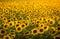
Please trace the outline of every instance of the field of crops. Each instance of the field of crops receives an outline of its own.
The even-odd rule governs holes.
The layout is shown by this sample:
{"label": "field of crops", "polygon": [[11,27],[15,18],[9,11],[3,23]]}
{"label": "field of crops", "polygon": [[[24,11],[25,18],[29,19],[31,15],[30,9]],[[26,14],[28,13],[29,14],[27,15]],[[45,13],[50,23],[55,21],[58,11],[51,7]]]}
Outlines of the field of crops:
{"label": "field of crops", "polygon": [[50,0],[52,1],[47,1],[39,0],[41,1],[37,0],[33,1],[34,0],[28,1],[23,0],[25,1],[10,1],[10,2],[5,0],[5,1],[0,0],[0,39],[60,39],[60,6],[59,8],[60,4],[59,6],[60,2],[59,4],[60,1],[56,0],[54,1]]}

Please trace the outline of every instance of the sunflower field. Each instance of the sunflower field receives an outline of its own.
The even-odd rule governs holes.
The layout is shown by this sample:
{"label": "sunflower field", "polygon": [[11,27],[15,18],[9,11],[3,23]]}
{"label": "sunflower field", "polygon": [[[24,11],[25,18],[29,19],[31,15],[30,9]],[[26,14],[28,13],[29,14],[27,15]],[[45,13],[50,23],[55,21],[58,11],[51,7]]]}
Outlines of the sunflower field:
{"label": "sunflower field", "polygon": [[60,1],[56,0],[55,1],[51,0],[48,1],[48,0],[43,1],[45,0],[29,0],[31,1],[25,0],[20,1],[18,0],[19,1],[14,0],[16,1],[12,0],[0,0],[0,39],[60,39],[60,5],[59,7],[60,2],[59,4]]}

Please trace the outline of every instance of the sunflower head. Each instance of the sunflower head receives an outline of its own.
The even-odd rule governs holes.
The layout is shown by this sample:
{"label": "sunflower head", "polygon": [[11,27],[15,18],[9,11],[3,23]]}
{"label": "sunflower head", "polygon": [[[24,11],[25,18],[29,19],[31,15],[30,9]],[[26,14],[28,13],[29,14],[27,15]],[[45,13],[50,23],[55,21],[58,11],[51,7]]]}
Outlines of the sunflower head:
{"label": "sunflower head", "polygon": [[11,39],[9,35],[7,35],[2,38],[4,39]]}
{"label": "sunflower head", "polygon": [[7,31],[2,29],[0,31],[1,36],[2,35],[6,35],[7,33]]}
{"label": "sunflower head", "polygon": [[36,28],[35,28],[31,30],[33,35],[37,35],[39,32],[40,31]]}
{"label": "sunflower head", "polygon": [[16,27],[16,32],[21,32],[22,30],[23,29],[19,26],[20,27]]}
{"label": "sunflower head", "polygon": [[40,28],[39,30],[39,34],[44,34],[44,28]]}

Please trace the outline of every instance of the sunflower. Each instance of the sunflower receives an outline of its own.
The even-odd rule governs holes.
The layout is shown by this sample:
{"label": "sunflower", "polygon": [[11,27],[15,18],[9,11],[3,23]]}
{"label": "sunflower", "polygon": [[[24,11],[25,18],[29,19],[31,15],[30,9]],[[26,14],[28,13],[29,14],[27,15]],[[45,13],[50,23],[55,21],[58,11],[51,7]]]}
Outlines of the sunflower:
{"label": "sunflower", "polygon": [[36,28],[35,28],[31,30],[33,35],[37,35],[39,32],[40,31]]}
{"label": "sunflower", "polygon": [[60,34],[55,36],[54,35],[54,39],[60,39]]}
{"label": "sunflower", "polygon": [[44,26],[44,31],[45,31],[49,30],[49,26]]}
{"label": "sunflower", "polygon": [[44,28],[40,28],[39,30],[39,34],[44,34]]}
{"label": "sunflower", "polygon": [[59,28],[60,24],[60,23],[58,23],[57,25]]}
{"label": "sunflower", "polygon": [[15,16],[15,13],[11,13],[10,16]]}
{"label": "sunflower", "polygon": [[46,19],[46,17],[44,17],[43,20],[44,22]]}
{"label": "sunflower", "polygon": [[60,37],[56,37],[53,39],[60,39]]}
{"label": "sunflower", "polygon": [[36,22],[35,21],[31,21],[31,22],[33,26]]}
{"label": "sunflower", "polygon": [[4,39],[11,39],[9,35],[7,35],[2,38]]}
{"label": "sunflower", "polygon": [[30,35],[30,31],[28,31],[23,34],[25,35]]}
{"label": "sunflower", "polygon": [[57,28],[58,32],[60,32],[60,26],[58,27]]}
{"label": "sunflower", "polygon": [[0,32],[1,35],[4,35],[8,32],[5,30],[1,29]]}
{"label": "sunflower", "polygon": [[36,23],[40,23],[40,20],[37,20]]}
{"label": "sunflower", "polygon": [[50,24],[51,24],[51,25],[55,23],[56,22],[52,20],[48,23]]}
{"label": "sunflower", "polygon": [[55,23],[55,20],[51,19],[49,19],[48,22],[51,26],[52,25]]}
{"label": "sunflower", "polygon": [[11,19],[10,19],[6,21],[9,22],[7,23],[11,22]]}
{"label": "sunflower", "polygon": [[31,21],[27,20],[26,19],[25,25],[28,26],[29,26],[29,22]]}
{"label": "sunflower", "polygon": [[3,16],[4,14],[5,13],[0,13],[0,16]]}
{"label": "sunflower", "polygon": [[56,35],[57,31],[51,31],[51,35],[53,36]]}
{"label": "sunflower", "polygon": [[4,17],[1,19],[5,22],[7,22],[7,18],[5,17]]}
{"label": "sunflower", "polygon": [[5,8],[3,9],[4,13],[9,14],[9,9],[7,8]]}
{"label": "sunflower", "polygon": [[9,24],[5,23],[3,27],[4,29],[8,29],[9,28]]}
{"label": "sunflower", "polygon": [[10,21],[9,24],[9,26],[14,26],[14,22],[12,21]]}
{"label": "sunflower", "polygon": [[15,28],[20,26],[20,24],[16,24],[15,27]]}
{"label": "sunflower", "polygon": [[40,26],[40,24],[36,24],[36,27],[39,28]]}
{"label": "sunflower", "polygon": [[19,26],[20,27],[16,27],[16,32],[21,32],[22,30],[23,29]]}
{"label": "sunflower", "polygon": [[2,20],[4,16],[1,15],[0,17]]}
{"label": "sunflower", "polygon": [[50,27],[50,30],[56,30],[56,28],[54,27]]}
{"label": "sunflower", "polygon": [[43,17],[40,17],[38,18],[40,22],[43,22],[44,18],[43,20]]}
{"label": "sunflower", "polygon": [[23,24],[22,22],[21,27],[23,29],[25,29],[27,27],[24,22]]}
{"label": "sunflower", "polygon": [[44,28],[45,24],[41,23],[43,24],[38,24],[40,25],[39,28]]}

